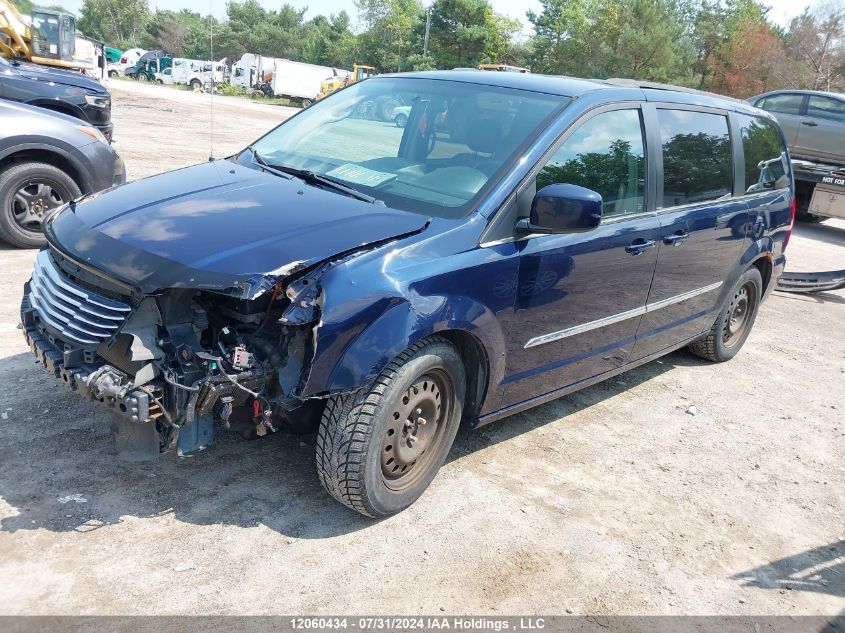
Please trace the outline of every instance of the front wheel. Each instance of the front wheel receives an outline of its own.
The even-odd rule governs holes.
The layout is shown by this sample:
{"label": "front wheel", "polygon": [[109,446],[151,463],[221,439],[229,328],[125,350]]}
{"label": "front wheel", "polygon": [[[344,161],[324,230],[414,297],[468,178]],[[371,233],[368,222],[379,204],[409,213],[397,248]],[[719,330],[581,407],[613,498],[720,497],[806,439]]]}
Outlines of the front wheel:
{"label": "front wheel", "polygon": [[708,334],[689,346],[690,350],[697,355],[715,362],[721,362],[729,360],[737,354],[744,344],[754,324],[762,297],[763,287],[762,278],[759,271],[755,266],[745,271],[728,295],[716,321]]}
{"label": "front wheel", "polygon": [[42,246],[46,241],[42,232],[42,226],[47,217],[66,203],[80,196],[80,190],[72,178],[62,170],[50,164],[34,162],[14,164],[0,174],[0,235],[1,239],[14,246],[21,248],[30,248]]}
{"label": "front wheel", "polygon": [[432,481],[451,448],[461,420],[466,381],[463,363],[455,348],[443,338],[434,336],[414,344],[390,363],[371,386],[354,393],[338,395],[328,399],[321,419],[316,448],[318,472],[322,485],[335,499],[365,516],[380,518],[400,512],[419,498]]}

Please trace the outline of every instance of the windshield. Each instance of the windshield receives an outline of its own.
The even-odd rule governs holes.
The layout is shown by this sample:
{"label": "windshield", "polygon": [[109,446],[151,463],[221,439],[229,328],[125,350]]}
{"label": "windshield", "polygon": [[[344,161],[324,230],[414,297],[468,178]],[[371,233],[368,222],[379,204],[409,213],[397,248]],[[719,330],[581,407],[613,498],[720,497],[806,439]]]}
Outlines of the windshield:
{"label": "windshield", "polygon": [[544,121],[570,100],[566,97],[452,81],[396,77],[374,79],[355,84],[315,104],[256,142],[252,148],[267,165],[306,170],[338,180],[395,208],[442,217],[456,218],[466,215],[483,193],[508,167],[520,148],[538,131]]}

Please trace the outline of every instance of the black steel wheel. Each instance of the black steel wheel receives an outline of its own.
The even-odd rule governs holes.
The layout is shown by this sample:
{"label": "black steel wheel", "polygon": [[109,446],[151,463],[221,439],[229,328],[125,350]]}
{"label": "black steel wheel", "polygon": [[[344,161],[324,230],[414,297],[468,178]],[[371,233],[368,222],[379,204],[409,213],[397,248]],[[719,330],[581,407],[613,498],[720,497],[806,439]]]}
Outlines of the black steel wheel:
{"label": "black steel wheel", "polygon": [[691,351],[702,357],[715,362],[721,362],[732,359],[743,346],[750,333],[756,318],[763,292],[762,278],[759,271],[755,266],[745,271],[728,294],[716,320],[708,334],[690,345]]}
{"label": "black steel wheel", "polygon": [[451,448],[460,423],[466,385],[464,365],[455,348],[445,338],[433,336],[416,343],[389,363],[372,386],[351,394],[342,394],[328,399],[322,416],[317,441],[318,474],[325,489],[340,502],[365,516],[386,517],[405,509],[421,496],[435,476]]}
{"label": "black steel wheel", "polygon": [[80,190],[71,177],[60,169],[50,164],[32,162],[15,164],[0,174],[0,238],[15,246],[23,248],[39,247],[45,243],[42,228],[44,221],[59,208],[80,195]]}

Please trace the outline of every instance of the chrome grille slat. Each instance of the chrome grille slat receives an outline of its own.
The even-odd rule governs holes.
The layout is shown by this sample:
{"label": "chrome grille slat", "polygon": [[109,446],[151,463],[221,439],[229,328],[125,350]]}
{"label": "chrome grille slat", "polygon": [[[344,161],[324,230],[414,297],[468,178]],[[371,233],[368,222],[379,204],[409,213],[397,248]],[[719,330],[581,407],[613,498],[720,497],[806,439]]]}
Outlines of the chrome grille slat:
{"label": "chrome grille slat", "polygon": [[39,255],[36,261],[36,270],[49,276],[50,280],[60,287],[70,292],[79,296],[88,302],[101,307],[119,312],[123,312],[127,314],[131,311],[131,307],[119,302],[91,293],[80,287],[74,286],[62,278],[50,260],[48,251],[42,251]]}
{"label": "chrome grille slat", "polygon": [[69,342],[74,342],[86,345],[96,345],[110,340],[120,328],[133,309],[129,305],[100,295],[76,285],[55,267],[49,252],[45,250],[38,254],[30,285],[30,303],[45,325],[54,330]]}
{"label": "chrome grille slat", "polygon": [[55,284],[48,274],[39,280],[39,284],[42,280],[49,291],[51,296],[56,297],[74,306],[78,310],[83,311],[91,315],[102,319],[122,322],[127,316],[121,313],[115,314],[110,314],[102,310],[96,310],[87,305],[80,300],[76,300],[63,293]]}

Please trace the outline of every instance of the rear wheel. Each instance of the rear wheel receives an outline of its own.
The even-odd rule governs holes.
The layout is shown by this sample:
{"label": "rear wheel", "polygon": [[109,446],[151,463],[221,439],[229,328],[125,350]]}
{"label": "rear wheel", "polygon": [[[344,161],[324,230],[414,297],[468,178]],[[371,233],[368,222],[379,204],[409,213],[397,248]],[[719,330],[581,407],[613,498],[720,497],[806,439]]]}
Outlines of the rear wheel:
{"label": "rear wheel", "polygon": [[0,234],[0,238],[12,245],[22,248],[38,247],[46,243],[41,229],[44,220],[59,207],[81,195],[79,188],[70,176],[55,166],[44,163],[31,162],[16,164],[0,174]]}
{"label": "rear wheel", "polygon": [[758,269],[753,267],[745,271],[728,295],[716,321],[707,336],[693,343],[689,347],[694,354],[715,362],[721,362],[729,360],[737,354],[744,344],[755,322],[763,291],[762,278]]}
{"label": "rear wheel", "polygon": [[395,118],[395,125],[400,128],[404,128],[407,124],[408,118],[406,114],[400,113]]}
{"label": "rear wheel", "polygon": [[323,413],[317,440],[317,463],[320,480],[326,490],[340,502],[365,516],[384,517],[397,513],[411,505],[428,487],[448,454],[460,424],[466,380],[462,360],[453,346],[442,337],[431,337],[412,346],[391,362],[370,387],[351,394],[342,394],[329,399]]}
{"label": "rear wheel", "polygon": [[190,83],[190,86],[192,90],[197,90],[201,89],[202,85],[201,81],[197,79],[193,79]]}

